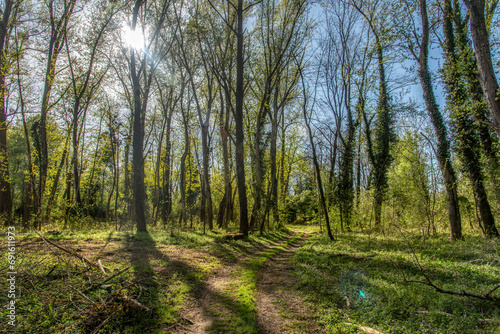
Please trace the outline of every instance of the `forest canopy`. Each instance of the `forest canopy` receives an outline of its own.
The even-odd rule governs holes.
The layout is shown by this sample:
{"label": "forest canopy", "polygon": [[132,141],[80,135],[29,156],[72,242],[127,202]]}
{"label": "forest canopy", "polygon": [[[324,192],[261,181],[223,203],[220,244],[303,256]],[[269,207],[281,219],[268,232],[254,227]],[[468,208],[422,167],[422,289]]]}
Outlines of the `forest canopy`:
{"label": "forest canopy", "polygon": [[252,231],[268,231],[297,222],[323,225],[332,240],[337,232],[362,231],[386,232],[394,228],[436,233],[445,231],[453,239],[462,239],[466,233],[498,238],[497,222],[500,216],[500,92],[498,82],[499,29],[498,0],[410,0],[400,1],[378,0],[260,0],[152,1],[6,0],[1,3],[0,46],[0,216],[5,225],[16,224],[27,229],[55,228],[76,230],[96,226],[135,227],[139,232],[154,227],[237,231],[245,235]]}

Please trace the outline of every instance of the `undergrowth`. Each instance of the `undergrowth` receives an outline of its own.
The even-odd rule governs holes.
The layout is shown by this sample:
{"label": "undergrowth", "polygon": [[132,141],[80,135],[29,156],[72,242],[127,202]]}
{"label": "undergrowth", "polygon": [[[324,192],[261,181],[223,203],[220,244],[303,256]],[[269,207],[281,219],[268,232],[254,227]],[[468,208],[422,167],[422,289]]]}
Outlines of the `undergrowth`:
{"label": "undergrowth", "polygon": [[[500,245],[498,240],[489,240],[479,236],[468,236],[466,241],[451,242],[443,235],[422,241],[418,235],[372,236],[360,234],[341,234],[333,243],[324,235],[313,235],[293,256],[296,267],[295,276],[298,282],[297,289],[301,290],[307,301],[316,306],[329,333],[362,333],[371,328],[387,333],[493,333],[500,325],[500,305],[490,301],[439,293],[429,286],[404,281],[409,280],[425,281],[424,273],[434,284],[444,289],[484,294],[500,282]],[[498,289],[493,295],[500,297]],[[417,268],[419,264],[424,272]]]}

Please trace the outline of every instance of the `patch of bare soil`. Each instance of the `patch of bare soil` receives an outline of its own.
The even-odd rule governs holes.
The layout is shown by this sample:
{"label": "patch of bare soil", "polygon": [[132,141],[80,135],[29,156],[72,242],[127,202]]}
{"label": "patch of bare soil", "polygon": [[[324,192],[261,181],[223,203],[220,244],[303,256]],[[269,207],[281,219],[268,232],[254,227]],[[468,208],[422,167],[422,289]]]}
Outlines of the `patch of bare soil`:
{"label": "patch of bare soil", "polygon": [[305,303],[302,297],[292,288],[295,282],[292,276],[293,267],[290,260],[294,253],[301,245],[307,237],[307,231],[300,239],[291,244],[284,250],[265,263],[259,275],[257,283],[257,295],[256,297],[258,318],[259,332],[268,334],[297,333],[326,333],[325,329],[317,323],[314,313]]}

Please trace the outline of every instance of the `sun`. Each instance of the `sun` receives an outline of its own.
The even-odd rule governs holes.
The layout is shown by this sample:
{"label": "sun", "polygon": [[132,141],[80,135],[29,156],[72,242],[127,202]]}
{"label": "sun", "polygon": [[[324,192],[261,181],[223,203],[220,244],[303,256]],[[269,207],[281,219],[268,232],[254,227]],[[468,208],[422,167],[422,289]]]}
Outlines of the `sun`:
{"label": "sun", "polygon": [[144,48],[145,42],[144,36],[143,33],[139,27],[138,28],[137,26],[135,30],[133,30],[127,25],[126,24],[123,28],[122,33],[123,39],[125,43],[128,47],[131,47],[137,50],[141,50]]}

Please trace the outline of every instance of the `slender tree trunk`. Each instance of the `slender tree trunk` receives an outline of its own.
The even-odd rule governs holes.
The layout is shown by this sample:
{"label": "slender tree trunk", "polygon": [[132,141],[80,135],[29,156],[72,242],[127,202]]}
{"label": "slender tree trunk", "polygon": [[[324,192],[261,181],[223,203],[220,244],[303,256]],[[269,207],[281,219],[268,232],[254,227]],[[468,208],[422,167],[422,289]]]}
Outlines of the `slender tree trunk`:
{"label": "slender tree trunk", "polygon": [[[142,94],[139,74],[136,64],[135,50],[132,46],[130,49],[131,54],[130,65],[132,82],[134,106],[133,117],[133,136],[132,140],[133,172],[133,195],[134,217],[138,232],[146,232],[145,204],[146,196],[144,180],[144,157],[143,153],[144,135],[143,110],[145,112],[145,107],[146,101],[141,101]],[[142,0],[137,0],[134,7],[131,30],[135,31],[140,7],[143,5]]]}
{"label": "slender tree trunk", "polygon": [[[12,202],[9,172],[9,167],[7,155],[7,127],[5,107],[5,75],[3,74],[3,70],[0,70],[0,221],[3,221],[5,225],[10,224],[12,209]],[[0,57],[4,58],[3,51],[0,50]]]}
{"label": "slender tree trunk", "polygon": [[229,219],[231,218],[232,204],[232,189],[230,167],[229,163],[228,140],[229,132],[228,134],[230,103],[230,95],[225,94],[226,101],[225,102],[221,91],[221,108],[220,123],[221,141],[223,157],[224,173],[224,194],[219,206],[219,210],[217,218],[217,225],[222,228],[228,226]]}
{"label": "slender tree trunk", "polygon": [[172,209],[171,176],[172,173],[171,168],[171,155],[172,151],[171,132],[171,122],[173,111],[170,111],[168,117],[166,129],[166,144],[165,151],[163,159],[163,169],[164,167],[163,180],[162,201],[161,216],[164,223],[167,221]]}
{"label": "slender tree trunk", "polygon": [[374,204],[375,228],[381,228],[381,216],[382,206],[387,188],[387,173],[392,160],[390,153],[390,145],[392,141],[392,120],[391,111],[389,110],[387,84],[385,76],[384,61],[382,47],[380,40],[376,36],[376,46],[378,61],[379,80],[380,84],[379,93],[379,99],[377,109],[377,137],[375,138],[376,144],[375,146],[376,150],[374,169],[375,192]]}
{"label": "slender tree trunk", "polygon": [[[263,188],[262,187],[262,178],[263,180],[262,171],[262,157],[261,144],[262,128],[264,124],[264,117],[265,111],[264,107],[261,107],[257,116],[255,137],[254,144],[254,164],[255,172],[254,170],[255,184],[255,194],[254,205],[252,209],[252,213],[249,228],[252,229],[256,228],[259,221],[261,217],[261,205]],[[268,98],[266,103],[269,102]]]}
{"label": "slender tree trunk", "polygon": [[[186,160],[189,155],[190,146],[190,142],[188,124],[188,115],[185,114],[183,106],[182,99],[181,100],[181,110],[183,119],[184,131],[184,150],[183,154],[181,158],[180,167],[180,184],[181,206],[181,211],[179,219],[179,226],[181,226],[183,222],[187,222],[186,215],[186,206],[187,208],[186,201]],[[189,113],[189,105],[188,109],[187,113]]]}
{"label": "slender tree trunk", "polygon": [[202,125],[202,139],[203,161],[203,186],[205,201],[205,222],[207,223],[209,230],[213,230],[213,208],[211,192],[210,181],[210,176],[209,172],[210,168],[209,163],[210,154],[209,139],[209,130],[208,123]]}
{"label": "slender tree trunk", "polygon": [[273,109],[273,116],[271,120],[271,134],[270,157],[270,172],[271,184],[270,193],[268,201],[270,202],[268,206],[272,212],[273,220],[275,225],[277,224],[281,225],[279,218],[278,209],[279,205],[278,200],[278,187],[277,164],[277,147],[279,116],[279,106],[277,105],[279,88],[276,88],[276,93],[274,98]]}
{"label": "slender tree trunk", "polygon": [[481,85],[484,91],[493,122],[493,126],[500,139],[500,88],[496,78],[491,56],[488,31],[487,29],[485,15],[485,0],[463,0],[469,10],[471,31]]}
{"label": "slender tree trunk", "polygon": [[279,172],[280,197],[280,204],[279,209],[282,214],[286,208],[286,199],[287,195],[285,189],[285,167],[286,145],[286,136],[285,117],[284,112],[281,118],[281,126],[282,132],[280,137],[281,151],[280,163]]}
{"label": "slender tree trunk", "polygon": [[59,182],[66,159],[68,152],[70,134],[68,133],[67,139],[64,148],[62,156],[54,179],[52,187],[47,204],[44,220],[45,225],[50,222],[50,217],[53,205],[57,191]]}
{"label": "slender tree trunk", "polygon": [[236,82],[236,106],[235,110],[236,150],[235,155],[238,192],[239,197],[240,215],[240,227],[239,231],[245,236],[247,236],[249,231],[248,220],[248,213],[246,189],[245,172],[244,138],[243,119],[244,80],[243,31],[243,0],[238,0],[237,11],[237,19],[238,23],[237,32],[237,52],[236,63],[237,67]]}
{"label": "slender tree trunk", "polygon": [[451,163],[450,146],[448,139],[447,130],[433,91],[431,76],[428,66],[429,23],[427,13],[426,0],[420,0],[420,5],[422,24],[423,28],[420,55],[418,61],[419,65],[419,69],[418,73],[428,114],[433,125],[437,140],[437,150],[436,155],[445,183],[448,200],[448,214],[450,227],[451,239],[456,240],[462,238],[461,218],[459,207],[455,172]]}
{"label": "slender tree trunk", "polygon": [[124,151],[124,187],[125,211],[125,215],[127,219],[131,219],[133,210],[132,202],[131,197],[130,164],[129,155],[130,157],[131,135],[130,130],[127,136]]}
{"label": "slender tree trunk", "polygon": [[[35,211],[39,211],[44,194],[48,170],[48,164],[49,160],[48,153],[47,128],[47,116],[49,108],[49,100],[56,73],[55,70],[58,57],[64,44],[64,36],[75,5],[76,0],[65,1],[65,9],[60,19],[51,21],[51,37],[50,37],[44,86],[41,107],[41,115],[39,125],[38,133],[39,148],[38,152],[39,156],[38,160],[39,166],[39,186]],[[54,15],[53,1],[50,1],[48,5],[51,17]]]}
{"label": "slender tree trunk", "polygon": [[[313,162],[316,174],[317,184],[321,208],[323,212],[324,217],[328,236],[333,242],[334,238],[331,231],[328,210],[326,205],[326,201],[321,178],[321,173],[319,163],[318,161],[311,127],[309,123],[309,119],[307,116],[307,95],[306,88],[303,75],[302,68],[299,69],[302,83],[303,93],[303,99],[304,99],[302,107],[303,111],[303,115],[308,134],[309,139],[312,151]],[[300,67],[300,63],[296,65]]]}

